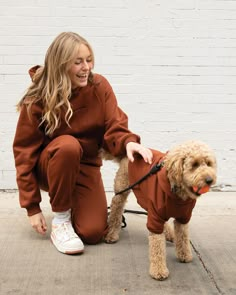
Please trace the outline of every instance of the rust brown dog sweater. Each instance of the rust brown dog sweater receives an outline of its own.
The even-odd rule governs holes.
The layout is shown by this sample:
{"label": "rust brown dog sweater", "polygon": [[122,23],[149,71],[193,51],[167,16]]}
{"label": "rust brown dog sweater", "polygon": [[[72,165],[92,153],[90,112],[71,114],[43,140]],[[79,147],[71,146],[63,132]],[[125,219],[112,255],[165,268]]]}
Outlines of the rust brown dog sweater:
{"label": "rust brown dog sweater", "polygon": [[[134,187],[133,191],[137,199],[138,204],[147,211],[148,215],[147,222],[147,227],[151,232],[159,234],[163,232],[165,222],[170,218],[174,218],[182,224],[188,223],[191,217],[192,211],[197,201],[192,199],[183,200],[171,191],[170,183],[167,178],[167,173],[164,166],[160,171],[150,176],[144,181]],[[133,184],[150,171],[151,167],[159,163],[166,154],[156,150],[152,150],[153,154],[153,165],[146,164],[141,157],[137,157],[133,163],[129,162],[129,180],[130,184]]]}

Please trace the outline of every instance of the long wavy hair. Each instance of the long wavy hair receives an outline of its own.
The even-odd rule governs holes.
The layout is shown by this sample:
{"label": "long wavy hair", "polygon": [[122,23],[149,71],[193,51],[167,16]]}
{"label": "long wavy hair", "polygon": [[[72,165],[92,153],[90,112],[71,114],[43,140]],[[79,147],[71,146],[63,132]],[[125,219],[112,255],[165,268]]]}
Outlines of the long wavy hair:
{"label": "long wavy hair", "polygon": [[[89,43],[84,38],[77,34],[72,32],[63,32],[56,37],[48,49],[45,57],[44,66],[39,67],[32,79],[32,83],[26,91],[26,92],[20,101],[17,105],[19,112],[23,104],[26,104],[29,116],[32,104],[39,101],[43,104],[43,112],[40,125],[45,125],[45,134],[51,136],[55,130],[60,126],[62,110],[65,112],[65,121],[69,127],[69,121],[73,114],[73,112],[69,101],[72,91],[72,85],[69,77],[68,72],[77,57],[80,46],[82,44],[86,45],[91,52],[92,62],[94,67],[94,53]],[[89,82],[92,82],[93,76],[91,71],[89,77]]]}

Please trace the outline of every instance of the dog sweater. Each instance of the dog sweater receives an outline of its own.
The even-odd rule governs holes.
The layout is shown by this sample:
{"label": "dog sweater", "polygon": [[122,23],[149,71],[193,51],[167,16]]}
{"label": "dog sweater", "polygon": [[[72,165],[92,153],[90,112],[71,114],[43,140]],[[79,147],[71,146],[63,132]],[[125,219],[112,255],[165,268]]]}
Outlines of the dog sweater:
{"label": "dog sweater", "polygon": [[[133,191],[137,199],[138,204],[147,211],[148,216],[147,219],[147,226],[148,230],[154,233],[161,234],[164,229],[164,223],[170,218],[175,218],[179,223],[184,224],[188,223],[191,217],[192,211],[197,201],[192,199],[183,200],[171,191],[171,187],[167,177],[167,173],[165,167],[162,167],[160,171],[150,176],[145,180],[133,188]],[[129,162],[129,166],[128,170],[129,174],[129,181],[131,185],[137,181],[143,176],[149,172],[151,168],[162,160],[165,154],[156,150],[152,150],[153,154],[153,165],[146,164],[140,156],[136,157],[133,163]]]}

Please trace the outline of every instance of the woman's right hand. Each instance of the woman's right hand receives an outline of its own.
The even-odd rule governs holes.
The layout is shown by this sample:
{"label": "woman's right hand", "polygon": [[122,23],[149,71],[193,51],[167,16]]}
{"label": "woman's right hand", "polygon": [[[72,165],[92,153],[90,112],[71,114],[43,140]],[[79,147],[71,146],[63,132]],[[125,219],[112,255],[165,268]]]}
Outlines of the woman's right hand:
{"label": "woman's right hand", "polygon": [[43,235],[45,234],[47,230],[47,226],[46,221],[41,211],[40,213],[34,214],[36,215],[29,216],[29,218],[31,225],[35,230],[37,232]]}

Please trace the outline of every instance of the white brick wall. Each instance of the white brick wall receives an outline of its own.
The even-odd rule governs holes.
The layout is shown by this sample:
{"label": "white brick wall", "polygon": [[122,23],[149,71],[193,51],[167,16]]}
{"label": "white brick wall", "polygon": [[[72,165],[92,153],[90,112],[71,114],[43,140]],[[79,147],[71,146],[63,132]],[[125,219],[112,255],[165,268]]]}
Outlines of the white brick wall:
{"label": "white brick wall", "polygon": [[[141,135],[143,143],[148,146],[165,151],[172,145],[187,139],[200,139],[210,144],[216,152],[218,160],[218,185],[232,190],[236,185],[236,158],[235,154],[236,144],[236,0],[121,0],[117,1],[107,0],[94,1],[68,0],[0,0],[0,120],[0,188],[16,188],[14,163],[12,155],[12,144],[17,118],[15,105],[30,82],[27,73],[28,68],[35,64],[43,64],[45,51],[55,36],[63,31],[75,31],[87,38],[93,46],[96,59],[95,71],[105,75],[113,86],[120,104],[129,116],[131,129]],[[106,190],[112,189],[115,165],[106,163],[103,169]]]}

